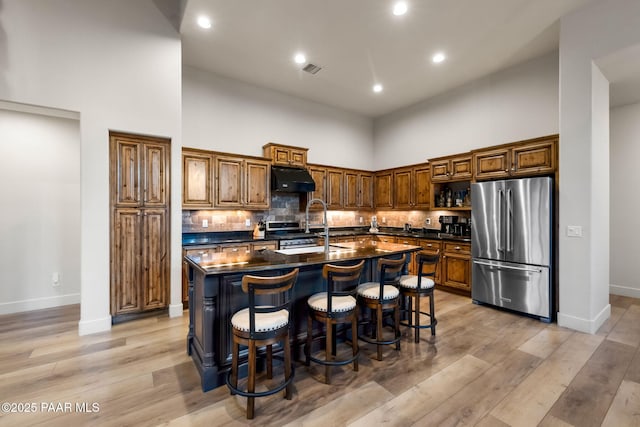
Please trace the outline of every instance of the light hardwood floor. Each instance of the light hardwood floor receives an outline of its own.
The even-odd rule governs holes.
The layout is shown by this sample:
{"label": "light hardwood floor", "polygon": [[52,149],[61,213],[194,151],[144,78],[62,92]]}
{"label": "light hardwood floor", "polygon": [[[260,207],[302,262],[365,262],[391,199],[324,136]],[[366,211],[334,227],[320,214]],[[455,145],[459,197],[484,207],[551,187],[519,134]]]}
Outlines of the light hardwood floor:
{"label": "light hardwood floor", "polygon": [[14,403],[12,409],[32,408],[33,413],[0,412],[0,426],[156,426],[229,426],[242,425],[305,426],[450,425],[507,426],[640,426],[640,300],[611,296],[612,316],[595,335],[587,335],[494,309],[473,305],[468,298],[436,291],[436,311],[439,322],[435,340],[426,331],[417,345],[406,331],[400,352],[387,348],[382,362],[375,361],[375,347],[361,342],[360,372],[344,367],[335,369],[331,385],[323,384],[323,368],[297,363],[293,400],[285,401],[280,394],[256,400],[256,419],[245,420],[243,398],[230,395],[225,386],[203,394],[197,373],[186,351],[187,316],[180,318],[155,317],[117,325],[108,333],[77,337],[78,305],[0,317],[0,402]]}

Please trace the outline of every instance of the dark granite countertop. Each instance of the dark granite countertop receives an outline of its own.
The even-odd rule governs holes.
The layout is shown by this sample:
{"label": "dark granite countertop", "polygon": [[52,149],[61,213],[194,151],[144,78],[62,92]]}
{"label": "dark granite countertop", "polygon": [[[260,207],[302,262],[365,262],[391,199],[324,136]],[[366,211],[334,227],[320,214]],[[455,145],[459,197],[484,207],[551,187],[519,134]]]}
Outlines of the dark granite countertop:
{"label": "dark granite countertop", "polygon": [[[355,235],[381,235],[427,239],[444,240],[450,240],[464,242],[469,242],[472,240],[467,236],[456,236],[442,233],[437,229],[417,229],[410,231],[405,231],[401,228],[387,227],[381,227],[377,233],[369,233],[368,227],[347,227],[343,228],[333,228],[329,230],[329,237],[341,237]],[[279,235],[266,236],[264,239],[253,239],[252,232],[241,231],[235,232],[229,232],[182,233],[182,247],[205,247],[208,245],[215,245],[229,243],[234,243],[255,242],[280,240],[284,238],[289,238]],[[311,230],[313,236],[320,237],[325,236],[322,229],[317,228]]]}
{"label": "dark granite countertop", "polygon": [[353,242],[332,245],[332,252],[308,253],[289,255],[270,250],[266,250],[243,254],[228,254],[211,251],[204,251],[184,257],[187,262],[208,275],[263,271],[278,269],[301,267],[323,264],[331,262],[365,259],[417,251],[421,247],[411,245],[379,242],[374,241],[361,243]]}

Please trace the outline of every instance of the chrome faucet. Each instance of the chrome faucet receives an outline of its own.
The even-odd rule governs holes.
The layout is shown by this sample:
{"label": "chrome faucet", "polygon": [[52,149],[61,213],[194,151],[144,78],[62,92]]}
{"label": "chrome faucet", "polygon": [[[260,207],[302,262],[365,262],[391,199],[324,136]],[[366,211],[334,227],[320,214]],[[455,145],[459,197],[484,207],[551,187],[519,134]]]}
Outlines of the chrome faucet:
{"label": "chrome faucet", "polygon": [[[324,249],[325,253],[329,253],[329,229],[327,217],[327,207],[326,203],[322,200],[318,198],[315,198],[308,201],[306,208],[305,215],[305,233],[310,233],[309,225],[314,225],[312,226],[322,225],[324,228]],[[323,224],[309,224],[309,208],[314,202],[318,202],[322,204],[323,208]]]}

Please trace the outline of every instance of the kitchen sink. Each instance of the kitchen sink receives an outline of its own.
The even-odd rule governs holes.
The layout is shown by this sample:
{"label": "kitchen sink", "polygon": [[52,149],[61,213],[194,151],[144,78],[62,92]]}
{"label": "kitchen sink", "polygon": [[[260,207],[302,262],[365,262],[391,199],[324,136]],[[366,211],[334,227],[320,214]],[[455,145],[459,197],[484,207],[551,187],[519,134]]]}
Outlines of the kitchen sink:
{"label": "kitchen sink", "polygon": [[[324,246],[313,246],[311,247],[303,247],[275,250],[275,252],[286,255],[310,254],[311,253],[320,253],[324,252],[325,248]],[[329,253],[336,253],[351,252],[356,250],[354,249],[341,247],[339,246],[329,246]]]}

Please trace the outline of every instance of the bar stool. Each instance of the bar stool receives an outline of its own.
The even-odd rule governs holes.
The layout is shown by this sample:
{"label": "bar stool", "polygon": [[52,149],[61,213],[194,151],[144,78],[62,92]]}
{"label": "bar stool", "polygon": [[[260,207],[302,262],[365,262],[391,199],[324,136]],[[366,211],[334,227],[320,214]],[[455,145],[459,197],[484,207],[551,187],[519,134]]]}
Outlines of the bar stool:
{"label": "bar stool", "polygon": [[[288,400],[292,399],[291,384],[294,374],[289,341],[289,326],[291,322],[291,299],[292,289],[296,281],[299,269],[297,268],[287,274],[269,277],[246,275],[242,277],[242,291],[248,294],[249,302],[249,307],[235,313],[231,318],[233,342],[232,349],[232,368],[227,377],[227,385],[232,393],[247,397],[247,419],[252,419],[254,415],[254,398],[274,394],[286,388],[284,397]],[[257,355],[257,347],[266,346],[267,362],[267,378],[272,379],[272,362],[273,354],[272,345],[278,342],[282,342],[284,351],[284,381],[271,389],[263,392],[255,392],[255,383]],[[248,346],[248,366],[247,391],[238,388],[238,372],[239,350],[240,345]],[[256,305],[256,297],[260,297],[271,296],[272,301],[278,301],[278,305]]]}
{"label": "bar stool", "polygon": [[[401,295],[408,298],[408,308],[402,311],[408,314],[408,321],[400,323],[405,326],[415,329],[415,343],[419,343],[419,337],[420,329],[431,328],[431,336],[435,336],[437,320],[435,317],[434,298],[435,277],[437,265],[439,260],[439,254],[427,254],[421,252],[417,254],[417,275],[404,275],[399,278],[399,289]],[[420,302],[421,296],[428,296],[430,308],[428,312],[420,311]],[[420,314],[429,316],[430,322],[424,325],[420,325]],[[415,309],[413,309],[412,304],[415,298]],[[415,321],[411,320],[414,315]]]}
{"label": "bar stool", "polygon": [[[375,340],[363,335],[359,338],[365,341],[377,345],[377,359],[382,361],[382,345],[396,344],[396,350],[400,350],[399,309],[399,289],[395,286],[398,278],[405,264],[406,256],[404,255],[399,259],[388,259],[382,258],[378,259],[379,282],[368,282],[360,285],[357,289],[357,294],[359,302],[371,310],[372,316],[375,312],[376,324]],[[393,311],[394,319],[394,331],[395,337],[391,340],[384,340],[382,335],[383,327],[383,312]]]}
{"label": "bar stool", "polygon": [[[353,363],[353,370],[358,372],[358,359],[359,355],[357,325],[357,305],[354,297],[356,288],[359,283],[361,274],[365,262],[363,259],[360,263],[350,266],[343,266],[327,264],[323,265],[323,277],[326,282],[327,292],[323,292],[312,295],[308,300],[307,339],[305,349],[306,363],[308,367],[311,361],[325,366],[325,383],[330,384],[331,367]],[[351,322],[352,339],[352,357],[338,360],[336,358],[334,327],[339,324],[347,324]],[[325,359],[320,359],[311,356],[311,348],[314,340],[312,336],[313,328],[313,319],[324,324],[326,331],[325,335],[317,338],[325,338]]]}

